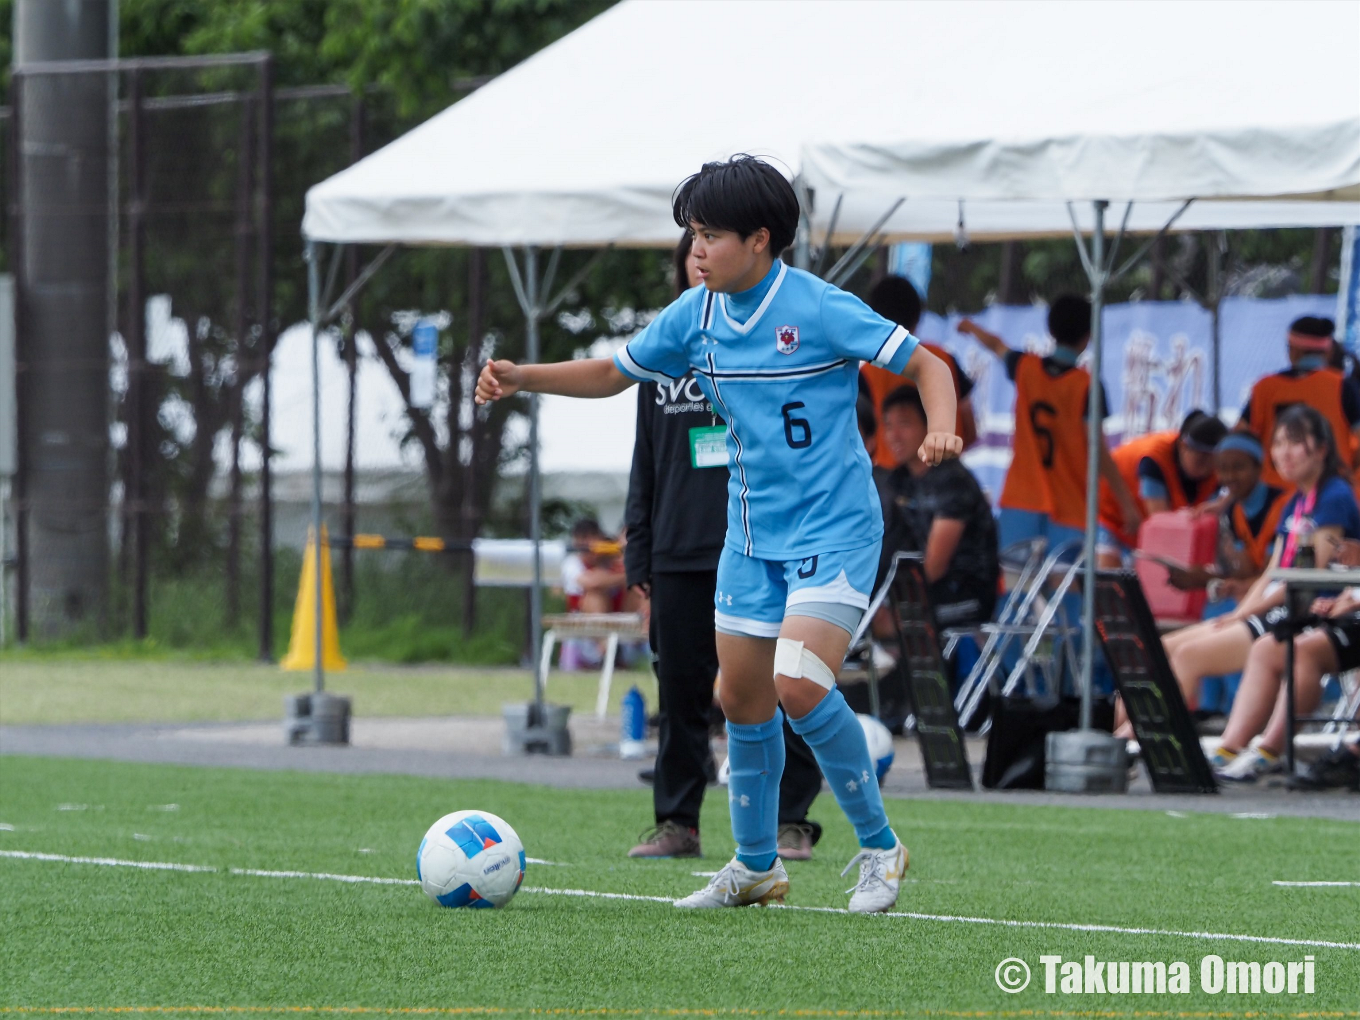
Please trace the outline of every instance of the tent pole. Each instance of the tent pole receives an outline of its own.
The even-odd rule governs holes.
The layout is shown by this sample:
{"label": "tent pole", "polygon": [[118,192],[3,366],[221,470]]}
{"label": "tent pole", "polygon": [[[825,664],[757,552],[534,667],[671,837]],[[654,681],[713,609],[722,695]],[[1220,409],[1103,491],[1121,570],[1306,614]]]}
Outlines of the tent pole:
{"label": "tent pole", "polygon": [[322,569],[321,516],[321,433],[319,348],[320,344],[320,306],[319,253],[316,241],[307,240],[306,249],[308,276],[308,304],[311,338],[313,455],[312,478],[311,527],[314,544],[315,598],[314,613],[314,689],[318,694],[324,690]]}
{"label": "tent pole", "polygon": [[[1086,492],[1086,521],[1083,551],[1082,659],[1080,729],[1089,731],[1092,721],[1092,681],[1093,677],[1096,562],[1096,532],[1098,524],[1099,458],[1100,445],[1103,441],[1102,419],[1105,410],[1101,398],[1102,343],[1103,339],[1102,314],[1107,270],[1105,256],[1104,215],[1109,202],[1097,199],[1093,204],[1094,218],[1091,257],[1086,266],[1091,285],[1092,314],[1090,344],[1092,352],[1090,384],[1088,398],[1088,454]],[[1079,234],[1076,243],[1082,243]]]}
{"label": "tent pole", "polygon": [[[530,636],[531,660],[535,670],[535,717],[532,724],[542,726],[544,721],[545,677],[540,666],[542,618],[541,487],[539,453],[539,395],[532,392],[529,396],[529,437],[530,457],[529,480],[530,537],[533,544],[533,583],[530,596]],[[526,362],[535,363],[540,361],[538,247],[530,245],[525,248],[524,288],[526,327]]]}

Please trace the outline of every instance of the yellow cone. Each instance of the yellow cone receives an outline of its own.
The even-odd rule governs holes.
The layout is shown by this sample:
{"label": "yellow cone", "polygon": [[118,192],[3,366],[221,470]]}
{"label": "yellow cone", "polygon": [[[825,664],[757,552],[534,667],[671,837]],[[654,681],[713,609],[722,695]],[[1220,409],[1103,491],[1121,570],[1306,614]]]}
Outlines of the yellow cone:
{"label": "yellow cone", "polygon": [[[289,650],[280,665],[284,670],[299,671],[313,670],[315,664],[316,620],[316,553],[313,531],[309,530],[293,618]],[[347,664],[340,652],[335,598],[333,588],[327,531],[322,527],[322,640],[323,668],[329,671],[345,670]]]}

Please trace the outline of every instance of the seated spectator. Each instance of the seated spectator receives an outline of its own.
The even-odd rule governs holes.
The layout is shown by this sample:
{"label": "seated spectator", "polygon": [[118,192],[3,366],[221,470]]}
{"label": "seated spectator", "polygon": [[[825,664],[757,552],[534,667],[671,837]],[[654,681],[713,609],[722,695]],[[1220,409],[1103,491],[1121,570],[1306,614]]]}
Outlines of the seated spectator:
{"label": "seated spectator", "polygon": [[[888,275],[872,287],[865,301],[871,309],[890,321],[895,322],[914,334],[922,313],[922,300],[911,281],[899,276]],[[956,433],[963,441],[965,451],[977,441],[975,416],[970,396],[974,383],[962,370],[957,361],[944,347],[924,341],[923,346],[947,365],[954,380],[957,404]],[[882,400],[893,390],[902,385],[914,385],[888,370],[867,364],[861,367],[860,386],[862,395],[868,398],[870,408],[881,424]],[[870,454],[872,464],[890,470],[902,464],[882,442]]]}
{"label": "seated spectator", "polygon": [[1244,433],[1230,433],[1221,440],[1215,450],[1215,471],[1221,485],[1219,497],[1200,507],[1206,510],[1216,505],[1219,512],[1219,545],[1217,561],[1212,568],[1195,566],[1185,569],[1169,568],[1170,584],[1183,590],[1209,588],[1211,601],[1239,600],[1265,568],[1270,556],[1281,516],[1290,493],[1265,483],[1262,478],[1263,450],[1255,437]]}
{"label": "seated spectator", "polygon": [[[607,538],[597,521],[592,518],[581,518],[573,524],[569,552],[563,559],[561,570],[562,587],[569,613],[609,613],[622,611],[626,589],[626,579],[618,543]],[[603,657],[603,645],[596,639],[569,639],[562,644],[561,669],[566,670],[599,667]]]}
{"label": "seated spectator", "polygon": [[[1137,437],[1122,444],[1110,453],[1115,465],[1137,503],[1142,516],[1195,506],[1211,498],[1217,489],[1214,449],[1227,433],[1227,427],[1216,417],[1195,409],[1186,417],[1179,431],[1168,430]],[[1098,561],[1101,568],[1118,568],[1137,543],[1137,531],[1127,525],[1118,501],[1108,483],[1102,480],[1099,506]]]}
{"label": "seated spectator", "polygon": [[[1221,743],[1209,761],[1219,780],[1232,783],[1254,782],[1261,777],[1282,772],[1287,720],[1283,678],[1287,642],[1269,634],[1253,644]],[[1295,714],[1310,714],[1321,701],[1323,681],[1327,675],[1360,668],[1360,593],[1351,588],[1336,598],[1317,599],[1311,608],[1314,615],[1328,617],[1324,625],[1304,631],[1295,638]],[[1261,737],[1254,748],[1249,742],[1260,733]]]}
{"label": "seated spectator", "polygon": [[1331,429],[1322,414],[1310,407],[1299,406],[1286,410],[1278,419],[1272,439],[1272,457],[1285,481],[1296,488],[1283,509],[1270,562],[1233,612],[1170,634],[1163,641],[1170,663],[1189,707],[1196,707],[1202,678],[1237,673],[1244,668],[1253,643],[1284,621],[1283,585],[1267,580],[1271,570],[1311,559],[1314,565],[1324,568],[1341,549],[1343,539],[1360,538],[1360,509],[1348,483],[1340,474],[1341,466]]}
{"label": "seated spectator", "polygon": [[[886,481],[892,500],[892,520],[885,523],[885,553],[904,548],[923,553],[923,567],[939,626],[948,627],[990,620],[995,604],[999,572],[996,526],[990,505],[973,475],[957,459],[929,467],[916,454],[927,432],[926,416],[917,388],[903,385],[884,398],[882,438],[899,462]],[[893,539],[890,547],[888,535],[900,536]]]}

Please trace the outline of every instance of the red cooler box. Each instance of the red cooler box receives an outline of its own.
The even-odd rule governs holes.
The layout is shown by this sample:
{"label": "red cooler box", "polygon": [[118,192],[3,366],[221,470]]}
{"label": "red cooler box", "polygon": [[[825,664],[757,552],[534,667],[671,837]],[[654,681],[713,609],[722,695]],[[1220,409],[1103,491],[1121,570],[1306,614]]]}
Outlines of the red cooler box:
{"label": "red cooler box", "polygon": [[1135,558],[1136,570],[1153,616],[1158,620],[1201,620],[1208,594],[1202,589],[1188,592],[1180,590],[1170,585],[1167,568],[1148,556],[1157,557],[1188,566],[1209,566],[1215,562],[1218,536],[1218,518],[1212,513],[1193,518],[1186,510],[1153,514],[1142,523],[1138,535],[1138,548],[1145,556]]}

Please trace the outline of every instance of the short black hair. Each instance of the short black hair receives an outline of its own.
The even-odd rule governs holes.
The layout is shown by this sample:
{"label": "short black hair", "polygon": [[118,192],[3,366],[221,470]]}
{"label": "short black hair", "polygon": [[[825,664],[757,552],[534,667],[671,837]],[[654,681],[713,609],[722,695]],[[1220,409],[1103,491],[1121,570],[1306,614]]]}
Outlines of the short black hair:
{"label": "short black hair", "polygon": [[913,284],[904,277],[889,275],[884,277],[870,289],[866,302],[873,311],[884,318],[896,323],[909,331],[914,331],[918,326],[922,310],[921,298]]}
{"label": "short black hair", "polygon": [[1057,343],[1069,347],[1077,346],[1090,336],[1092,321],[1092,307],[1090,301],[1084,297],[1074,294],[1063,294],[1054,299],[1050,305],[1047,322],[1049,332]]}
{"label": "short black hair", "polygon": [[918,389],[915,385],[905,384],[896,388],[884,397],[881,410],[885,419],[890,409],[897,407],[909,408],[914,409],[924,423],[928,420]]}
{"label": "short black hair", "polygon": [[676,224],[688,230],[692,222],[716,229],[734,231],[744,239],[763,227],[770,232],[770,254],[776,258],[794,241],[799,218],[799,204],[792,185],[774,166],[747,154],[738,154],[724,162],[710,162],[680,184],[673,195],[673,213]]}
{"label": "short black hair", "polygon": [[1183,421],[1179,435],[1184,439],[1188,440],[1192,447],[1208,452],[1213,450],[1227,434],[1227,426],[1216,416],[1197,409],[1190,412]]}
{"label": "short black hair", "polygon": [[857,398],[856,409],[858,428],[862,436],[867,438],[877,435],[878,425],[872,402],[868,397],[862,395]]}
{"label": "short black hair", "polygon": [[1327,318],[1315,316],[1304,316],[1292,321],[1288,331],[1306,336],[1328,339],[1333,337],[1335,326],[1333,320]]}

